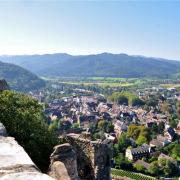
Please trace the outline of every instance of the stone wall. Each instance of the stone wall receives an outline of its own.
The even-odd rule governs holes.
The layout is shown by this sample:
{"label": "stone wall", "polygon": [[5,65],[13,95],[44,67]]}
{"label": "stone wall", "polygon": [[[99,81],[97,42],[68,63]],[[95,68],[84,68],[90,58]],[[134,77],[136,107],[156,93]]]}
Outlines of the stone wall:
{"label": "stone wall", "polygon": [[88,139],[82,138],[81,135],[75,134],[69,134],[64,137],[64,138],[73,148],[76,153],[77,157],[77,166],[79,178],[83,180],[109,180],[111,179],[110,174],[111,165],[112,149],[112,144],[108,141],[92,141]]}
{"label": "stone wall", "polygon": [[51,156],[51,162],[49,171],[49,175],[53,177],[57,180],[77,180],[79,179],[77,169],[77,159],[75,151],[73,150],[71,145],[67,143],[60,145],[54,147],[54,151]]}
{"label": "stone wall", "polygon": [[52,179],[61,180],[110,180],[110,162],[112,154],[111,143],[108,141],[92,141],[88,139],[83,138],[82,135],[74,134],[69,134],[64,137],[64,141],[69,142],[54,147],[54,151],[51,156],[51,162],[49,170],[49,176],[40,172],[40,171],[32,161],[28,155],[25,151],[17,142],[13,137],[8,137],[6,131],[5,127],[0,123],[0,179],[3,180],[54,180]]}
{"label": "stone wall", "polygon": [[52,180],[54,179],[47,175],[40,172],[40,171],[32,161],[28,155],[25,151],[17,142],[13,137],[8,137],[6,131],[5,127],[0,122],[0,179],[3,180]]}

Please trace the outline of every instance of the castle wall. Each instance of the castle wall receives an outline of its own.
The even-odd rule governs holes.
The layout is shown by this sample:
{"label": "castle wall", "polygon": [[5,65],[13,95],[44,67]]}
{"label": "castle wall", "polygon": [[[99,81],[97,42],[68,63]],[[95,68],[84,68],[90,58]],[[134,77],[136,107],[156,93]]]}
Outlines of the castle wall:
{"label": "castle wall", "polygon": [[3,180],[52,180],[54,179],[47,175],[40,172],[40,171],[32,161],[28,155],[23,148],[17,142],[13,137],[8,137],[4,126],[0,122],[0,179]]}
{"label": "castle wall", "polygon": [[110,174],[111,165],[112,149],[112,144],[108,141],[90,141],[92,140],[82,138],[81,135],[75,134],[68,134],[66,137],[67,142],[72,145],[72,146],[76,153],[77,157],[77,163],[78,171],[80,179],[85,180],[83,179],[90,180],[107,180],[111,179]]}

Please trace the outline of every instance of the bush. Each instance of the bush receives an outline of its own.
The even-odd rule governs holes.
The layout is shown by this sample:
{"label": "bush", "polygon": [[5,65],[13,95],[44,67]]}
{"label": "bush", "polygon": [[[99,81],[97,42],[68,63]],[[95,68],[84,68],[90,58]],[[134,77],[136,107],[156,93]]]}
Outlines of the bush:
{"label": "bush", "polygon": [[140,164],[135,164],[134,167],[137,171],[142,172],[146,171],[145,170],[145,167]]}
{"label": "bush", "polygon": [[135,98],[132,98],[132,106],[143,106],[145,104],[144,101],[143,101],[137,97],[133,97]]}
{"label": "bush", "polygon": [[42,108],[37,101],[25,95],[9,91],[4,91],[0,93],[0,120],[5,126],[9,135],[15,137],[19,144],[24,147],[26,151],[32,159],[42,171],[47,170],[49,163],[49,157],[54,145],[58,142],[54,134],[48,130],[48,125],[46,124],[42,114]]}
{"label": "bush", "polygon": [[154,175],[158,175],[159,171],[159,168],[158,163],[159,162],[155,161],[151,163],[149,168],[148,171],[150,174]]}

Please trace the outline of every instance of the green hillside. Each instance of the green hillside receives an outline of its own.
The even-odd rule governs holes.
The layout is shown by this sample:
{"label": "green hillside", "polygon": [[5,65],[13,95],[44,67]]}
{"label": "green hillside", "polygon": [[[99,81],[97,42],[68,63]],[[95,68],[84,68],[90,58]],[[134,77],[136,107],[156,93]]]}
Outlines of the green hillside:
{"label": "green hillside", "polygon": [[0,79],[5,79],[8,83],[9,84],[11,89],[19,91],[27,91],[32,90],[43,87],[45,85],[44,81],[38,78],[38,77],[27,70],[24,69],[16,65],[11,64],[7,63],[0,62]]}
{"label": "green hillside", "polygon": [[126,54],[119,54],[101,53],[103,54],[92,55],[74,56],[66,54],[55,54],[23,56],[1,56],[0,59],[1,61],[14,63],[23,67],[39,75],[44,76],[73,76],[82,77],[82,76],[86,77],[90,76],[97,77],[123,77],[127,78],[136,77],[168,77],[176,73],[180,72],[180,61],[176,61],[157,58],[153,58],[140,56],[130,56]]}

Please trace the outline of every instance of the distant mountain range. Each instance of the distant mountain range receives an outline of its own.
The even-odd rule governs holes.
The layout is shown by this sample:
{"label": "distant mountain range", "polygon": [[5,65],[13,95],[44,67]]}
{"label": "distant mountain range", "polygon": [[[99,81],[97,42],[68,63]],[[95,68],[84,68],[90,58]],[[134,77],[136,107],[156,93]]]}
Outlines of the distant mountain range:
{"label": "distant mountain range", "polygon": [[26,70],[23,68],[13,64],[6,63],[0,62],[0,79],[5,79],[8,83],[11,89],[21,91],[28,91],[37,89],[43,87],[45,84],[45,82],[39,78],[38,77],[38,76],[33,74],[27,70]]}
{"label": "distant mountain range", "polygon": [[155,58],[139,56],[130,56],[126,54],[115,54],[105,53],[94,55],[86,55],[74,56],[67,54],[60,53],[58,54],[32,55],[8,56],[0,56],[0,61],[8,62],[13,63],[25,68],[34,73],[41,76],[78,76],[76,77],[83,76],[85,77],[90,76],[99,76],[124,77],[128,78],[129,77],[166,77],[175,73],[180,72],[180,61],[168,60],[167,59]]}

